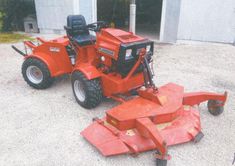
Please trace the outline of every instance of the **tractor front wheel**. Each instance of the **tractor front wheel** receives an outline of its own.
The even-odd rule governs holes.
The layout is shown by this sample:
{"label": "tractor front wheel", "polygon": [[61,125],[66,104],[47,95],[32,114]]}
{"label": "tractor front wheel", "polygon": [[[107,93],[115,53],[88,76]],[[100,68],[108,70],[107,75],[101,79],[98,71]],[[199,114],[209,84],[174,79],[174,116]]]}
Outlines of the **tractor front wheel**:
{"label": "tractor front wheel", "polygon": [[216,100],[209,100],[207,104],[208,110],[212,115],[217,116],[221,114],[224,110],[224,106],[222,105],[222,101]]}
{"label": "tractor front wheel", "polygon": [[79,105],[80,105],[85,108],[90,109],[95,107],[101,103],[102,99],[102,90],[99,79],[95,79],[89,80],[86,78],[84,74],[78,71],[74,71],[72,75],[72,87],[75,98]]}
{"label": "tractor front wheel", "polygon": [[54,80],[55,79],[51,77],[50,72],[46,64],[40,60],[35,58],[29,58],[25,60],[22,66],[22,74],[24,79],[27,83],[27,84],[36,89],[45,89],[49,87],[50,87]]}

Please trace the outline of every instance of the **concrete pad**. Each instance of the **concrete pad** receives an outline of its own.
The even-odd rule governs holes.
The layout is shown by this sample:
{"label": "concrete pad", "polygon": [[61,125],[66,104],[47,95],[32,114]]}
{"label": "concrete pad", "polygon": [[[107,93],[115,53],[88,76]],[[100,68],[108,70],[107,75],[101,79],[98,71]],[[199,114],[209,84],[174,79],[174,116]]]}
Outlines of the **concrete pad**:
{"label": "concrete pad", "polygon": [[[106,110],[118,104],[111,100],[107,99],[100,105],[96,108],[92,110],[87,110],[81,107],[77,104],[73,95],[69,76],[59,77],[51,88],[44,90],[36,90],[28,86],[23,79],[21,73],[21,65],[24,59],[12,49],[10,44],[0,44],[0,65],[1,69],[0,76],[0,165],[17,166],[52,166],[57,165],[70,166],[113,165],[111,166],[130,165],[140,166],[155,165],[154,155],[154,151],[140,154],[137,158],[129,155],[117,156],[106,158],[101,155],[98,151],[82,138],[80,133],[91,121],[93,117],[103,117]],[[163,85],[171,81],[184,86],[187,91],[198,91],[203,90],[208,91],[223,92],[227,90],[229,94],[228,102],[226,104],[224,113],[218,117],[214,117],[208,113],[205,103],[200,106],[203,131],[205,136],[198,144],[190,143],[169,148],[172,159],[168,162],[168,166],[196,166],[200,165],[205,166],[228,166],[232,165],[235,149],[235,79],[234,75],[235,71],[235,46],[220,44],[201,43],[201,44],[156,45],[154,59],[155,81],[157,85]],[[22,48],[22,44],[18,43],[16,45]]]}

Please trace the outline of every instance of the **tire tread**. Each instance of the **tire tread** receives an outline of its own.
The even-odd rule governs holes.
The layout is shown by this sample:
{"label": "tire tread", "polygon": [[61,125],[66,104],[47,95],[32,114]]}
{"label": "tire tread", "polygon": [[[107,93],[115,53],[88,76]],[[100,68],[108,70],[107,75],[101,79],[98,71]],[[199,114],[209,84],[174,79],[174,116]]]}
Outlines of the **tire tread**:
{"label": "tire tread", "polygon": [[[82,73],[78,71],[74,71],[72,75],[72,84],[73,92],[77,102],[82,106],[85,108],[90,109],[95,107],[101,103],[103,97],[102,92],[102,90],[99,79],[96,79],[88,80],[83,73]],[[77,98],[74,91],[74,81],[79,78],[84,85],[86,89],[85,90],[86,94],[86,98],[84,102],[80,102]]]}

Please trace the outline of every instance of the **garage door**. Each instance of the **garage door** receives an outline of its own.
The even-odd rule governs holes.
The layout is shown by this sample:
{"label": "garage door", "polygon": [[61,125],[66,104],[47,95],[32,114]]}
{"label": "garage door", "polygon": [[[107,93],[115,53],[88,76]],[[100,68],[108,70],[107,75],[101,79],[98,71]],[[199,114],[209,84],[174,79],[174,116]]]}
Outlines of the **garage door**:
{"label": "garage door", "polygon": [[196,0],[198,1],[192,0],[181,0],[181,9],[179,22],[178,33],[178,39],[183,40],[189,40],[208,41],[217,42],[234,43],[235,39],[235,0]]}

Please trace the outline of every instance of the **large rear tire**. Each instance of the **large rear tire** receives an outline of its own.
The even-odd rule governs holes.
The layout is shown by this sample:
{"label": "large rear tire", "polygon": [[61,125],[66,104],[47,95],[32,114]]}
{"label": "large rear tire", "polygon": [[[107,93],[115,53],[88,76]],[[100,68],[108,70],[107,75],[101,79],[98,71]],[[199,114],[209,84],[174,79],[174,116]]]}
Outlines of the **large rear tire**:
{"label": "large rear tire", "polygon": [[51,77],[50,72],[46,64],[40,60],[35,58],[27,58],[22,65],[22,74],[24,79],[27,83],[27,84],[36,89],[45,89],[51,86],[54,80],[55,79]]}
{"label": "large rear tire", "polygon": [[102,90],[99,79],[95,79],[89,80],[86,78],[84,74],[78,71],[76,71],[72,73],[72,87],[75,98],[79,105],[80,105],[85,108],[89,109],[93,108],[97,106],[101,103],[103,95],[102,94]]}

